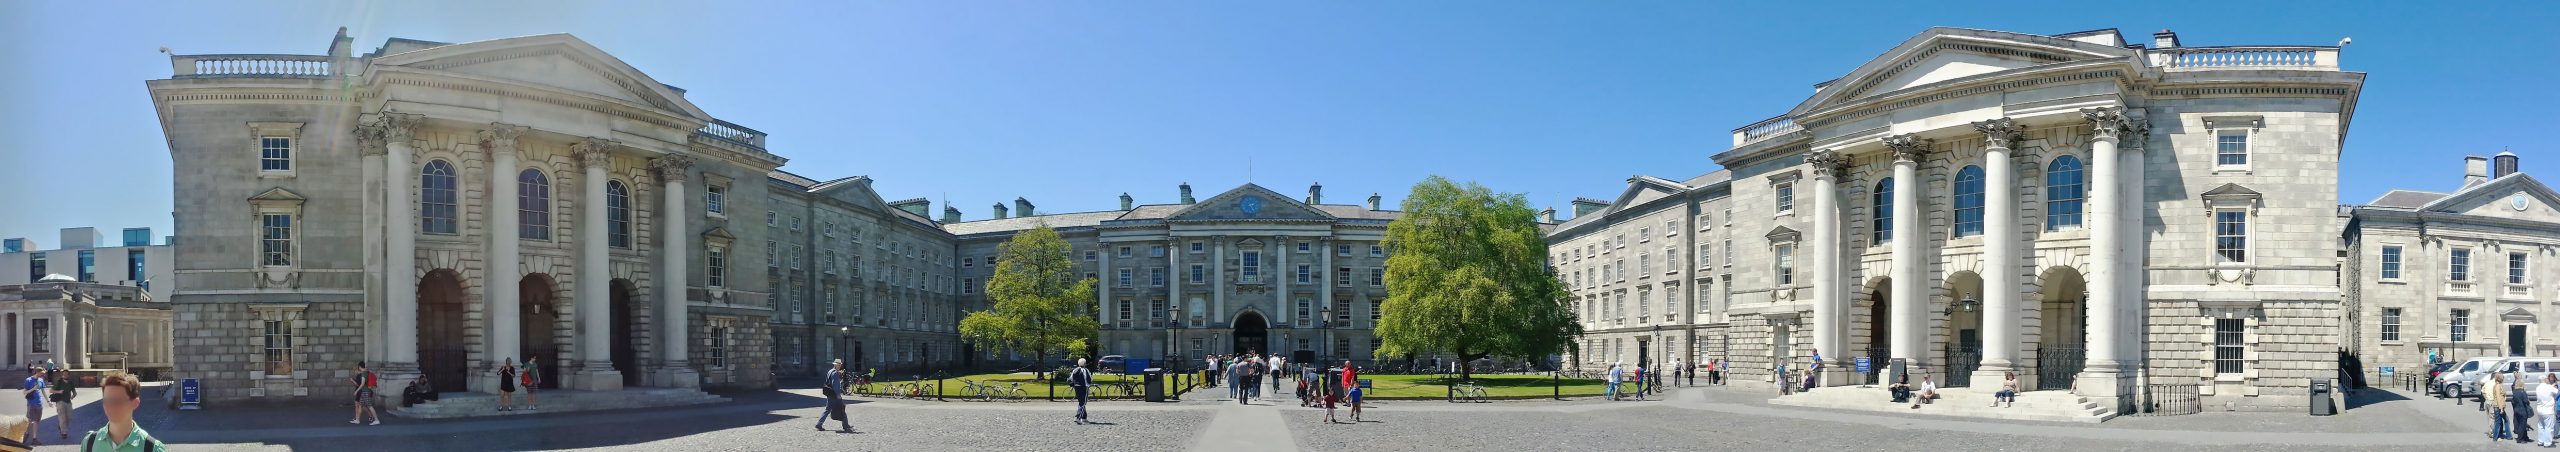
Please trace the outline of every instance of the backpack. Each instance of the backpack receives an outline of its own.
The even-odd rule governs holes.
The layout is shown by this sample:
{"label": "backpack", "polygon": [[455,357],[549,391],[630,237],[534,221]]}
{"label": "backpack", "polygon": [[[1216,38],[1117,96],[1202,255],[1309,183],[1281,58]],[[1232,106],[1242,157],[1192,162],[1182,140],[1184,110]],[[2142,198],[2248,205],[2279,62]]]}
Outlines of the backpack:
{"label": "backpack", "polygon": [[[94,452],[95,447],[95,443],[105,438],[105,427],[98,430],[94,430],[85,436],[81,444],[81,452]],[[145,440],[143,450],[147,452],[158,452],[162,451],[162,443],[156,439]]]}

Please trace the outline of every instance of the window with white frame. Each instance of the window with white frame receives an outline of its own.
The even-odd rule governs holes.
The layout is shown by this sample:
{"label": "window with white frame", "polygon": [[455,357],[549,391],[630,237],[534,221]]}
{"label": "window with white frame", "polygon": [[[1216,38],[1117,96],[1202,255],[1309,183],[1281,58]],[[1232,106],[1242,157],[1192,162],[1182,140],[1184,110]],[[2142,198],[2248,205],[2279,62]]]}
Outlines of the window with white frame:
{"label": "window with white frame", "polygon": [[2454,342],[2465,342],[2469,340],[2470,328],[2469,309],[2452,309],[2450,312],[2448,334],[2450,340]]}
{"label": "window with white frame", "polygon": [[538,169],[527,169],[520,173],[518,181],[519,238],[529,240],[549,240],[551,231],[550,186],[546,176]]}
{"label": "window with white frame", "polygon": [[259,138],[260,148],[260,171],[265,172],[288,172],[292,170],[293,138],[281,136],[265,136]]}
{"label": "window with white frame", "polygon": [[1126,298],[1118,299],[1116,310],[1117,314],[1117,320],[1121,322],[1129,322],[1133,317],[1134,308],[1132,300]]}
{"label": "window with white frame", "polygon": [[766,244],[767,251],[766,258],[768,267],[779,267],[781,263],[781,253],[776,241],[767,240]]}
{"label": "window with white frame", "polygon": [[1189,266],[1189,276],[1188,281],[1193,284],[1199,284],[1205,282],[1205,267],[1200,264],[1193,264]]}
{"label": "window with white frame", "polygon": [[[1368,308],[1369,314],[1369,319],[1374,326],[1377,321],[1382,320],[1382,315],[1383,311],[1382,307],[1383,299],[1374,298],[1370,300]],[[1375,339],[1373,339],[1373,348],[1375,345]]]}
{"label": "window with white frame", "polygon": [[1373,287],[1383,287],[1384,281],[1384,268],[1370,268],[1369,285]]}
{"label": "window with white frame", "polygon": [[1125,258],[1132,257],[1132,247],[1128,246],[1120,246],[1116,248],[1116,257]]}
{"label": "window with white frame", "polygon": [[2046,230],[2053,231],[2082,227],[2085,192],[2083,165],[2075,155],[2061,155],[2048,164],[2046,175]]}
{"label": "window with white frame", "polygon": [[2403,252],[2401,246],[2382,246],[2380,253],[2380,278],[2387,280],[2401,279]]}
{"label": "window with white frame", "polygon": [[1791,286],[1795,284],[1793,258],[1795,247],[1794,243],[1781,243],[1774,247],[1774,271],[1779,286]]}
{"label": "window with white frame", "polygon": [[1336,285],[1339,287],[1347,287],[1351,286],[1353,280],[1350,267],[1339,267],[1337,271]]}
{"label": "window with white frame", "polygon": [[[726,186],[711,184],[706,184],[704,205],[707,212],[716,214],[725,212],[725,198]],[[768,212],[768,226],[773,225],[771,212]]]}
{"label": "window with white frame", "polygon": [[962,280],[961,293],[965,295],[975,294],[978,288],[977,280],[973,278],[963,278]]}
{"label": "window with white frame", "polygon": [[2249,164],[2249,156],[2250,133],[2245,129],[2216,131],[2216,166],[2223,169],[2244,168]]}
{"label": "window with white frame", "polygon": [[2383,308],[2381,317],[2380,340],[2387,342],[2395,342],[2401,340],[2402,308]]}
{"label": "window with white frame", "polygon": [[294,248],[294,219],[292,215],[281,213],[267,213],[261,215],[261,224],[260,259],[261,265],[272,267],[291,266],[295,259]]}
{"label": "window with white frame", "polygon": [[2245,352],[2246,348],[2244,331],[2247,319],[2231,318],[2214,319],[2215,347],[2215,366],[2217,374],[2237,374],[2246,372]]}
{"label": "window with white frame", "polygon": [[1793,183],[1779,183],[1774,187],[1775,193],[1775,203],[1776,211],[1781,214],[1791,213],[1794,193]]}
{"label": "window with white frame", "polygon": [[2470,260],[2472,249],[2456,247],[2450,250],[2448,258],[2448,279],[2452,281],[2469,281]]}
{"label": "window with white frame", "polygon": [[976,260],[974,257],[963,257],[962,259],[961,266],[964,268],[974,268]]}
{"label": "window with white frame", "polygon": [[1664,247],[1665,257],[1665,274],[1675,273],[1680,269],[1679,265],[1680,261],[1677,254],[1679,248],[1675,245],[1667,245]]}
{"label": "window with white frame", "polygon": [[607,187],[608,223],[608,245],[617,248],[630,248],[632,244],[631,199],[628,188],[621,181],[609,181]]}
{"label": "window with white frame", "polygon": [[728,351],[732,344],[730,336],[733,321],[727,318],[714,317],[707,346],[709,361],[708,365],[712,368],[724,369],[728,367]]}
{"label": "window with white frame", "polygon": [[1649,243],[1651,239],[1650,228],[1638,228],[1637,234],[1639,243]]}
{"label": "window with white frame", "polygon": [[1162,287],[1166,285],[1166,269],[1163,267],[1149,267],[1149,274],[1150,286],[1155,287]]}
{"label": "window with white frame", "polygon": [[1698,246],[1697,254],[1695,256],[1698,268],[1708,268],[1712,266],[1713,259],[1712,248],[1712,244],[1707,242],[1701,241]]}
{"label": "window with white frame", "polygon": [[458,177],[452,165],[444,160],[430,160],[421,170],[420,179],[419,215],[421,233],[450,235],[457,233],[458,205],[457,197]]}
{"label": "window with white frame", "polygon": [[706,253],[706,286],[713,287],[725,287],[725,273],[726,268],[725,247],[713,246]]}
{"label": "window with white frame", "polygon": [[1239,253],[1239,276],[1242,282],[1251,283],[1258,282],[1261,268],[1261,256],[1259,251],[1246,250]]}
{"label": "window with white frame", "polygon": [[2216,254],[2219,262],[2228,264],[2248,262],[2248,223],[2246,210],[2215,210],[2215,240]]}
{"label": "window with white frame", "polygon": [[[1383,246],[1379,245],[1369,245],[1369,257],[1384,257],[1385,254]],[[1623,247],[1623,241],[1621,245]]]}
{"label": "window with white frame", "polygon": [[1877,183],[1872,195],[1870,215],[1873,235],[1873,245],[1881,245],[1891,242],[1893,234],[1893,205],[1894,199],[1893,178],[1885,177]]}
{"label": "window with white frame", "polygon": [[2507,283],[2514,285],[2526,284],[2526,278],[2528,266],[2527,253],[2523,252],[2510,252],[2507,264]]}
{"label": "window with white frame", "polygon": [[1117,269],[1117,282],[1116,287],[1127,288],[1132,286],[1132,280],[1133,270],[1128,268]]}
{"label": "window with white frame", "polygon": [[1982,235],[1984,230],[1985,180],[1984,170],[1977,166],[1966,166],[1958,171],[1954,181],[1954,237],[1968,237]]}
{"label": "window with white frame", "polygon": [[1300,284],[1310,283],[1312,280],[1312,269],[1311,265],[1301,264],[1296,266],[1295,273],[1294,282]]}
{"label": "window with white frame", "polygon": [[1300,325],[1311,325],[1312,300],[1308,298],[1296,298],[1295,324]]}
{"label": "window with white frame", "polygon": [[1638,264],[1637,271],[1638,279],[1649,278],[1651,274],[1650,257],[1650,253],[1642,253],[1640,252],[1637,259]]}
{"label": "window with white frame", "polygon": [[1702,212],[1695,217],[1698,225],[1697,229],[1700,231],[1705,231],[1711,229],[1712,214]]}
{"label": "window with white frame", "polygon": [[[279,311],[262,320],[263,340],[263,373],[270,376],[291,377],[296,367],[295,339],[293,323],[299,312]],[[34,353],[47,353],[48,319],[34,319],[35,345]]]}
{"label": "window with white frame", "polygon": [[1168,251],[1164,245],[1151,245],[1149,251],[1151,257],[1164,257]]}

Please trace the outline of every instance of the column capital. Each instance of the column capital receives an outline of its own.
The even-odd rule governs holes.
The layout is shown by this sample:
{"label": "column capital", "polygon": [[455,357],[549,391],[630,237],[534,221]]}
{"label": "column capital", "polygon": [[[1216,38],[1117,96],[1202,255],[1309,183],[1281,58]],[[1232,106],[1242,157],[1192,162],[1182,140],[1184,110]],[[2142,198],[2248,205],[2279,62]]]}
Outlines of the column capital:
{"label": "column capital", "polygon": [[2080,110],[2084,117],[2093,126],[2094,140],[2117,141],[2126,124],[2125,117],[2120,109],[2111,107],[2100,107]]}
{"label": "column capital", "polygon": [[1916,134],[1900,134],[1886,137],[1882,139],[1883,144],[1893,153],[1896,163],[1916,163],[1922,159],[1933,140],[1918,137]]}
{"label": "column capital", "polygon": [[2148,141],[2150,128],[2147,122],[2141,121],[2129,121],[2121,129],[2124,138],[2123,145],[2120,150],[2126,152],[2142,152]]}
{"label": "column capital", "polygon": [[1828,179],[1845,169],[1846,159],[1836,150],[1825,149],[1811,152],[1807,154],[1805,162],[1811,169],[1813,176],[1817,179]]}
{"label": "column capital", "polygon": [[2022,135],[2023,131],[2011,118],[2003,117],[1990,120],[1976,122],[1972,123],[1973,127],[1985,135],[1986,147],[1993,148],[2007,149]]}
{"label": "column capital", "polygon": [[387,154],[387,136],[388,132],[379,119],[357,126],[353,131],[361,154],[365,156],[378,156]]}
{"label": "column capital", "polygon": [[689,155],[672,154],[651,159],[648,167],[662,182],[669,181],[683,180],[685,171],[695,163],[695,159]]}
{"label": "column capital", "polygon": [[523,126],[492,122],[485,128],[478,131],[477,138],[480,143],[494,154],[503,152],[509,154],[514,153],[518,148],[518,139],[527,128]]}
{"label": "column capital", "polygon": [[612,141],[594,138],[587,138],[572,144],[570,148],[572,153],[577,156],[583,167],[604,167],[609,161],[609,150],[619,144]]}

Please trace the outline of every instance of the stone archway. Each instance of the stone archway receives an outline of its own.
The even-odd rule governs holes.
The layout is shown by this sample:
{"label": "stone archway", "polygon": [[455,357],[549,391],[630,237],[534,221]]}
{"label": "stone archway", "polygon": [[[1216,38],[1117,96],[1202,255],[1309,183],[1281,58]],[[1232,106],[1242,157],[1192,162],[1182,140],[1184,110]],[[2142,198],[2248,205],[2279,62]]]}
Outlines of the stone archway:
{"label": "stone archway", "polygon": [[615,369],[621,374],[625,387],[639,386],[642,378],[635,345],[634,332],[638,329],[636,315],[636,284],[629,279],[614,279],[609,284],[609,321],[610,349],[609,356]]}
{"label": "stone archway", "polygon": [[522,365],[528,367],[538,366],[539,388],[557,389],[559,380],[559,344],[557,340],[557,322],[559,318],[556,287],[552,279],[546,274],[537,273],[524,276],[519,285],[520,352],[518,356],[523,357]]}
{"label": "stone archway", "polygon": [[1940,337],[1944,338],[1940,345],[1945,372],[1942,387],[1968,387],[1973,372],[1980,367],[1983,347],[1982,328],[1982,312],[1983,280],[1978,274],[1964,270],[1946,278],[1946,304],[1941,307],[1946,319]]}
{"label": "stone archway", "polygon": [[1232,324],[1231,336],[1233,341],[1231,351],[1235,353],[1252,353],[1268,351],[1268,321],[1258,312],[1249,310],[1238,315]]}
{"label": "stone archway", "polygon": [[1863,356],[1869,358],[1870,371],[1853,378],[1865,384],[1878,384],[1881,372],[1891,361],[1890,345],[1891,323],[1891,278],[1878,276],[1868,283],[1864,294],[1858,296],[1851,311],[1851,328],[1853,335],[1847,345],[1852,349],[1845,353],[1852,365],[1848,370],[1854,372],[1854,361],[1856,357]]}
{"label": "stone archway", "polygon": [[2084,276],[2077,270],[2066,266],[2045,270],[2039,277],[2040,290],[2038,296],[2040,307],[2035,358],[2034,390],[2067,390],[2084,366],[2087,338],[2087,288]]}
{"label": "stone archway", "polygon": [[467,392],[470,382],[469,348],[465,341],[467,294],[457,271],[439,268],[429,272],[417,282],[417,347],[419,370],[436,392]]}

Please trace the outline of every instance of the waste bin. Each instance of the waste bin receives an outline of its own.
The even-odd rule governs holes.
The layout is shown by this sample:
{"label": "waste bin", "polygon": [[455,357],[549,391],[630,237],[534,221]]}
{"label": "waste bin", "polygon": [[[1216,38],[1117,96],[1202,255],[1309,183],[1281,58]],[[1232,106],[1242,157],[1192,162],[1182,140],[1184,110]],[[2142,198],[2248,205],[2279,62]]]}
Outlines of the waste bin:
{"label": "waste bin", "polygon": [[2310,397],[2310,414],[2316,416],[2328,416],[2334,414],[2335,408],[2332,403],[2334,388],[2332,379],[2323,378],[2311,380],[2309,389]]}
{"label": "waste bin", "polygon": [[1164,385],[1165,381],[1162,368],[1151,367],[1144,369],[1144,381],[1145,401],[1150,402],[1160,402],[1164,401],[1166,391]]}

